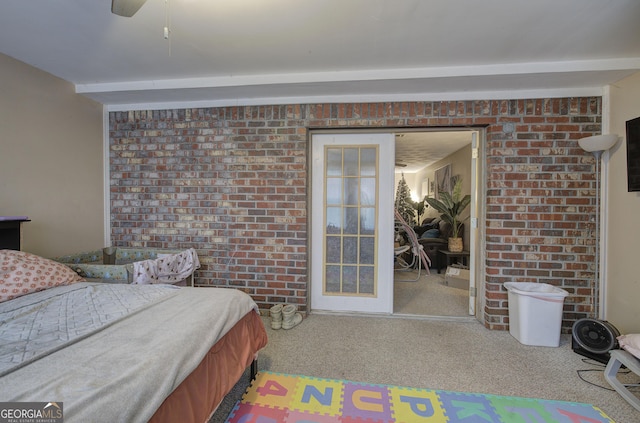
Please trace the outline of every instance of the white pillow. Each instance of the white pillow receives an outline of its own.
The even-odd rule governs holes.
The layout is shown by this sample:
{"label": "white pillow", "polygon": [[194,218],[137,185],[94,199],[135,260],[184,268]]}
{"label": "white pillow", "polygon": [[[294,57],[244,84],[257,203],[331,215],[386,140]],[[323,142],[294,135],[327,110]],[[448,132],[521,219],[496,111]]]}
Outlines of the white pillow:
{"label": "white pillow", "polygon": [[620,347],[636,357],[636,358],[640,359],[640,334],[630,334],[626,335],[622,335],[617,337]]}

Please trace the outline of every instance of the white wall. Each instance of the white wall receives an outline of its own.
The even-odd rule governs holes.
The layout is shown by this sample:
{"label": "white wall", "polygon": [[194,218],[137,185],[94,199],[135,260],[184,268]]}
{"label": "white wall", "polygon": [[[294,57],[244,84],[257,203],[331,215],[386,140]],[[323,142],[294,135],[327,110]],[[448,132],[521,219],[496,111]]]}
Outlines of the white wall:
{"label": "white wall", "polygon": [[[427,168],[421,178],[428,178],[430,182],[435,180],[435,171],[445,165],[451,164],[451,176],[461,175],[463,185],[463,194],[470,194],[471,190],[471,163],[472,151],[471,144],[470,144],[453,153],[444,159],[435,163]],[[470,227],[468,219],[465,222],[463,240],[465,248],[469,248],[469,233]],[[439,213],[432,208],[428,208],[423,217],[438,217]],[[462,215],[462,218],[468,218],[470,214],[470,207],[468,207]]]}
{"label": "white wall", "polygon": [[27,215],[32,221],[24,224],[24,237],[23,250],[48,257],[104,247],[104,223],[102,106],[75,93],[73,85],[0,53],[0,150],[0,215]]}
{"label": "white wall", "polygon": [[606,319],[624,333],[640,333],[640,239],[640,193],[627,193],[626,152],[626,135],[625,122],[630,119],[640,117],[640,73],[637,73],[610,86],[610,133],[617,133],[622,139],[610,152],[607,186],[605,192],[608,209],[606,243],[606,279],[608,288],[606,294]]}

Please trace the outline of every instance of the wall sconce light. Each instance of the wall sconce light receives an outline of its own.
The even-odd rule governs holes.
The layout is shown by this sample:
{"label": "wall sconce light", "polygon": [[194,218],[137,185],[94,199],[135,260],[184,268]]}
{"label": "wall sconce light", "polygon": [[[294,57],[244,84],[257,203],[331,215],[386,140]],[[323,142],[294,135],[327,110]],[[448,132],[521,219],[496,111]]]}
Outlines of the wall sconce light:
{"label": "wall sconce light", "polygon": [[595,231],[596,244],[595,245],[595,266],[594,289],[594,305],[595,317],[602,320],[605,316],[601,316],[600,297],[600,213],[600,188],[601,174],[600,165],[602,153],[608,150],[614,146],[618,140],[618,135],[614,134],[608,134],[606,135],[599,135],[583,138],[578,140],[579,146],[584,150],[593,154],[596,160],[596,208]]}

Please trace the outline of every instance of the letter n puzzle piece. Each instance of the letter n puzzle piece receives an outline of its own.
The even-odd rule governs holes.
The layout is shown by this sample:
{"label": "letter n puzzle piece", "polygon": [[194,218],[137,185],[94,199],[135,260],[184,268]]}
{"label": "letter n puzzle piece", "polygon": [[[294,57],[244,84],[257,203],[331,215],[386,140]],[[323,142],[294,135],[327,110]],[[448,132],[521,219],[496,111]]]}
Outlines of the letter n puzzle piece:
{"label": "letter n puzzle piece", "polygon": [[295,397],[295,401],[291,403],[290,409],[295,410],[305,410],[306,412],[334,416],[341,416],[342,404],[343,385],[342,381],[299,376]]}

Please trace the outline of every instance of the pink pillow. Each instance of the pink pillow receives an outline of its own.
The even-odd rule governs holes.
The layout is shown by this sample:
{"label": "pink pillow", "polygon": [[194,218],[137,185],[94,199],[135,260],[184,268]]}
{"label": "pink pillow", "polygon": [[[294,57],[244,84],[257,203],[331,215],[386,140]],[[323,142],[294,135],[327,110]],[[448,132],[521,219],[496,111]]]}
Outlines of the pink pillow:
{"label": "pink pillow", "polygon": [[60,263],[25,252],[12,250],[0,250],[0,303],[23,295],[57,286],[70,284],[82,280],[80,276],[70,268]]}

